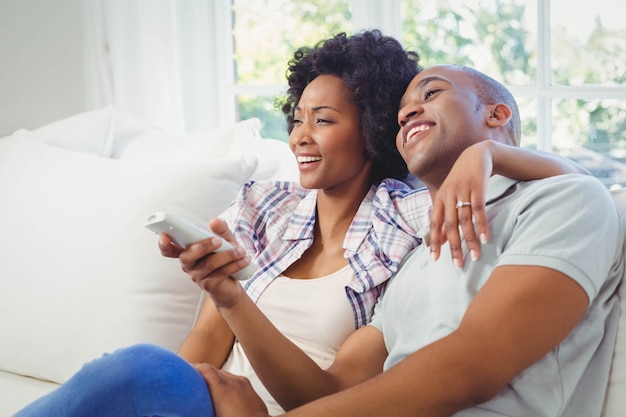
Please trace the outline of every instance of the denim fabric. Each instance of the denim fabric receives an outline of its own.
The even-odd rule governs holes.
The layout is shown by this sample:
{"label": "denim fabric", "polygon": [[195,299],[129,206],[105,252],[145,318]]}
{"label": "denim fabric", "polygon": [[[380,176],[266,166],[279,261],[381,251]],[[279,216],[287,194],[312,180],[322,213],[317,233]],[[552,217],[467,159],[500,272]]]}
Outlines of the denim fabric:
{"label": "denim fabric", "polygon": [[208,388],[203,378],[191,365],[174,353],[158,346],[141,344],[119,350],[88,363],[68,381],[52,392],[40,398],[17,413],[14,417],[148,417],[214,417],[215,415]]}

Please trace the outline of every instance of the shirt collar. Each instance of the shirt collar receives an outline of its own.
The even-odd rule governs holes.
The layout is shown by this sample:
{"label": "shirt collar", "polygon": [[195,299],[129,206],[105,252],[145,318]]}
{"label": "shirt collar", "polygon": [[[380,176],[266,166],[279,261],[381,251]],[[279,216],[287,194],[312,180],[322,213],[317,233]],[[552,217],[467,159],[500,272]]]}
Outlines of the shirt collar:
{"label": "shirt collar", "polygon": [[373,203],[377,191],[377,187],[373,185],[368,192],[361,203],[357,212],[349,228],[342,245],[344,249],[355,251],[359,248],[371,228]]}
{"label": "shirt collar", "polygon": [[294,240],[313,239],[314,235],[314,227],[316,216],[316,212],[317,190],[310,190],[298,203],[292,212],[289,220],[289,224],[286,228],[283,236],[283,240]]}
{"label": "shirt collar", "polygon": [[[494,175],[489,178],[486,196],[486,201],[485,205],[488,206],[511,194],[515,190],[517,185],[520,181],[511,179],[500,175]],[[430,232],[429,227],[426,227],[420,237],[423,239],[426,246],[430,246],[429,237]]]}
{"label": "shirt collar", "polygon": [[488,186],[486,196],[486,205],[488,206],[505,197],[511,194],[515,189],[517,185],[520,181],[511,179],[498,175],[494,175],[489,179]]}
{"label": "shirt collar", "polygon": [[[302,240],[314,238],[314,226],[316,219],[317,190],[312,190],[300,201],[294,210],[289,221],[289,227],[287,227],[283,236],[283,240]],[[344,249],[353,250],[357,250],[371,228],[373,201],[375,197],[377,188],[376,186],[372,186],[363,200],[356,214],[343,242]]]}

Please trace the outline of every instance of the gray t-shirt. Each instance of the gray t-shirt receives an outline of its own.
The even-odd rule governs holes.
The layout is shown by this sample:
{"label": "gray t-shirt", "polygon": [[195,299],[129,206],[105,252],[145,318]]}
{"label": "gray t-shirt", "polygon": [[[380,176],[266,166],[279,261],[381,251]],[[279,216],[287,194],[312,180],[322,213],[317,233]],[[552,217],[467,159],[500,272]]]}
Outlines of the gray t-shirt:
{"label": "gray t-shirt", "polygon": [[515,378],[491,401],[455,414],[462,417],[513,416],[589,416],[600,415],[608,378],[620,311],[616,289],[623,273],[624,239],[614,204],[607,190],[591,176],[565,175],[538,181],[517,182],[495,175],[490,181],[487,196],[487,212],[490,228],[491,241],[481,246],[481,260],[474,262],[470,261],[465,247],[465,267],[461,270],[453,269],[448,246],[444,244],[439,261],[432,263],[427,245],[420,246],[411,253],[396,276],[392,278],[383,297],[376,307],[371,324],[383,332],[389,356],[385,364],[385,370],[422,347],[449,334],[456,329],[470,302],[498,265],[538,265],[561,271],[580,284],[590,298],[590,305],[582,320],[559,346]]}

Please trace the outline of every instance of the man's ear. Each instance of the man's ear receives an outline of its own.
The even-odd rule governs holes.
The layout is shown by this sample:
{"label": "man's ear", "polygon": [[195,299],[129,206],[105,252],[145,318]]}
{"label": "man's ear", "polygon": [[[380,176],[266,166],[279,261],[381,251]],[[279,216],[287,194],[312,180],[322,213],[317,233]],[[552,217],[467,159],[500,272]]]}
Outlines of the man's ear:
{"label": "man's ear", "polygon": [[487,124],[491,127],[500,127],[504,126],[508,123],[511,118],[512,112],[508,105],[501,103],[496,104],[491,106],[491,107],[489,116],[487,120]]}

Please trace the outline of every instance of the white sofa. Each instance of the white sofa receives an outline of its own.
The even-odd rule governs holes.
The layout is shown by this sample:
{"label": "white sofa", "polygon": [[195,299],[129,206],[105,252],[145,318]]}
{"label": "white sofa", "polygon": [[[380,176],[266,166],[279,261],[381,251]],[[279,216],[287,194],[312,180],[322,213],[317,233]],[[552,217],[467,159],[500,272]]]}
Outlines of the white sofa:
{"label": "white sofa", "polygon": [[86,362],[116,348],[140,342],[151,342],[175,351],[191,328],[202,300],[200,289],[181,270],[177,261],[163,258],[158,251],[157,236],[144,228],[143,223],[151,212],[164,210],[208,220],[224,210],[247,179],[299,179],[296,165],[287,143],[260,137],[258,119],[246,120],[225,128],[198,134],[178,134],[157,129],[126,116],[112,107],[74,116],[32,131],[21,130],[0,140],[0,417],[10,416],[20,408],[65,381]]}
{"label": "white sofa", "polygon": [[[36,398],[50,391],[73,375],[85,362],[121,347],[140,342],[151,342],[175,351],[191,327],[203,299],[201,293],[182,271],[176,261],[161,257],[157,248],[157,238],[143,227],[143,221],[152,212],[162,210],[188,214],[207,220],[222,211],[235,196],[241,184],[248,179],[297,179],[298,175],[289,148],[284,142],[260,138],[258,119],[251,119],[211,132],[186,135],[163,131],[134,120],[110,107],[74,116],[32,131],[21,130],[0,140],[0,417],[7,417]],[[604,417],[623,417],[626,409],[626,322],[624,318],[620,328]],[[626,190],[613,193],[619,206],[626,215]]]}

